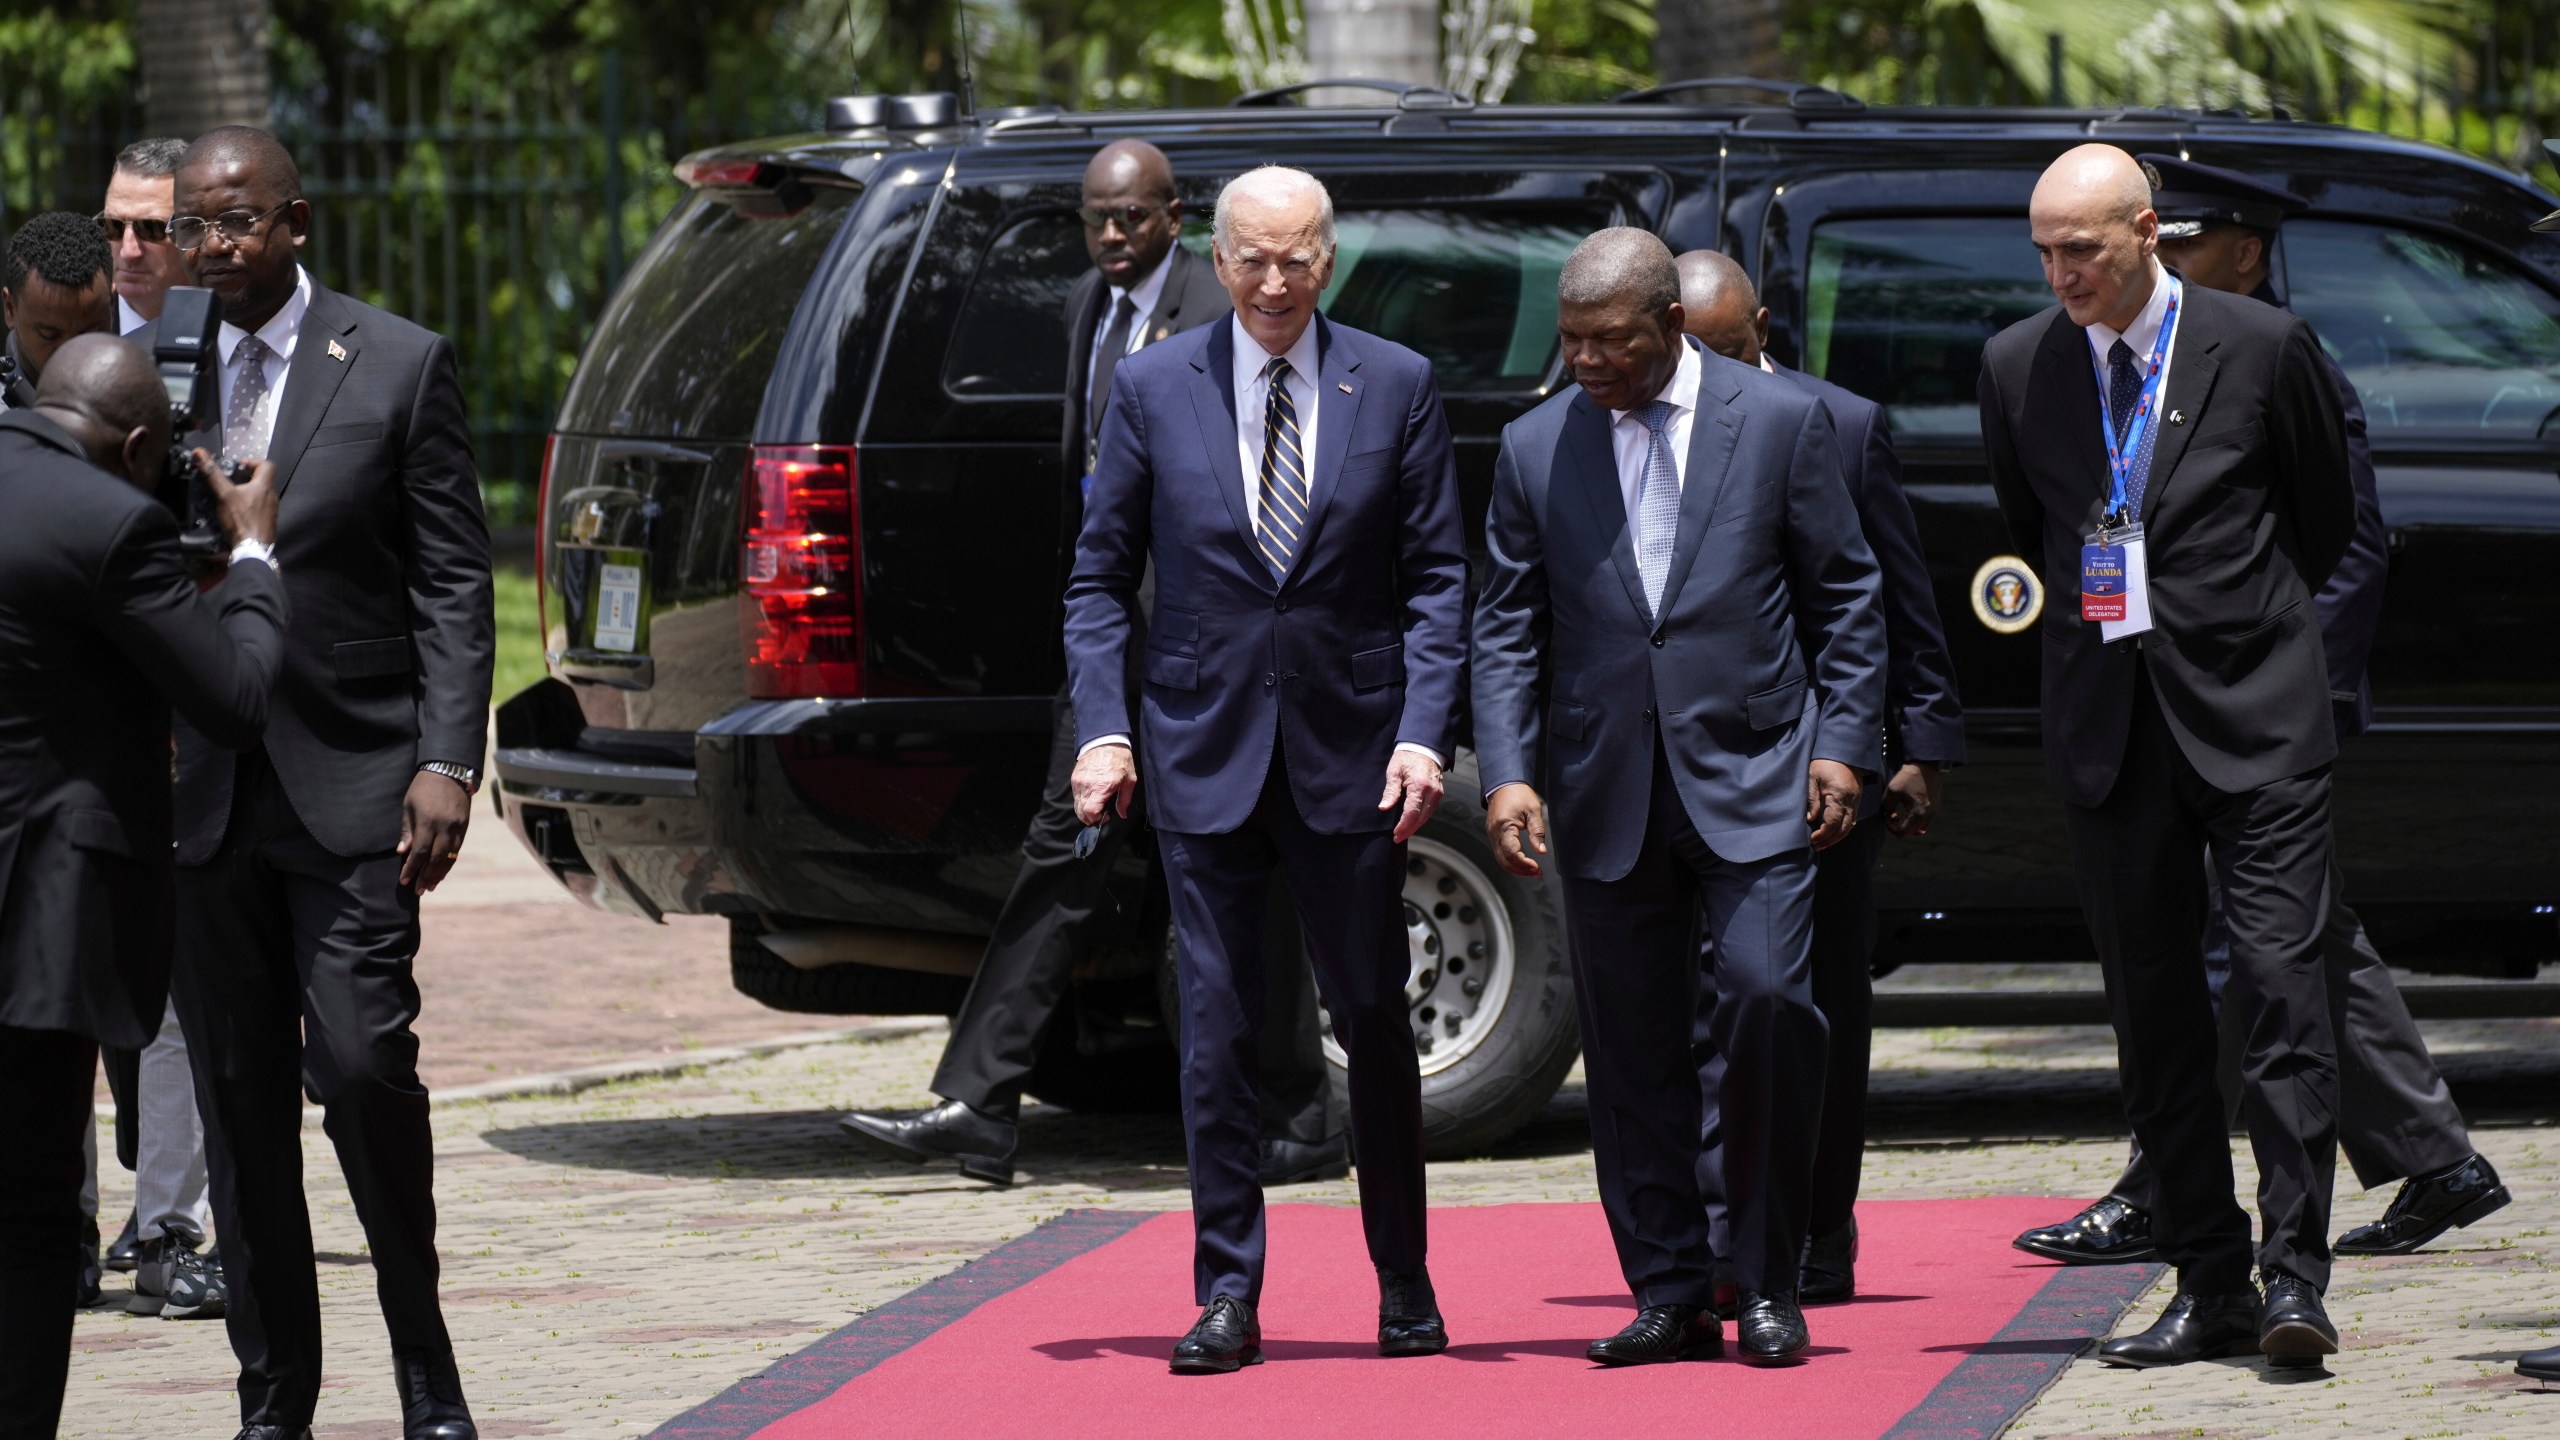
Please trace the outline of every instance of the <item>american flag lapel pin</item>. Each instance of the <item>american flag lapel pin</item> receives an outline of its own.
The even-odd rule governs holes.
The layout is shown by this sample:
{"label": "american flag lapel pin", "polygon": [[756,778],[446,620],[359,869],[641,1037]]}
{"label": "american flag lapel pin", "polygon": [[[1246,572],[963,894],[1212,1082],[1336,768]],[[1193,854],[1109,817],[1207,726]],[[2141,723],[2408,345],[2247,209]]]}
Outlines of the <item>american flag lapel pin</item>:
{"label": "american flag lapel pin", "polygon": [[328,342],[326,349],[330,358],[339,362],[344,363],[348,358],[348,353],[338,341],[333,339]]}

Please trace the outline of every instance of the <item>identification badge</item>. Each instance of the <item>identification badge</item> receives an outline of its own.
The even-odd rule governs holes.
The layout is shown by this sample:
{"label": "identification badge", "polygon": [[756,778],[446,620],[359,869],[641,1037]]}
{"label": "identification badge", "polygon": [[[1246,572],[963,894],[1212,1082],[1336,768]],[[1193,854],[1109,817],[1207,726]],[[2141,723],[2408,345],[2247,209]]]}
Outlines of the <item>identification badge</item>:
{"label": "identification badge", "polygon": [[641,605],[641,568],[635,565],[605,564],[600,569],[593,642],[596,649],[629,653],[635,649]]}
{"label": "identification badge", "polygon": [[2083,620],[2100,626],[2103,641],[2110,642],[2146,633],[2153,628],[2147,596],[2147,554],[2143,530],[2138,524],[2116,528],[2103,528],[2087,538],[2083,546],[2081,576]]}

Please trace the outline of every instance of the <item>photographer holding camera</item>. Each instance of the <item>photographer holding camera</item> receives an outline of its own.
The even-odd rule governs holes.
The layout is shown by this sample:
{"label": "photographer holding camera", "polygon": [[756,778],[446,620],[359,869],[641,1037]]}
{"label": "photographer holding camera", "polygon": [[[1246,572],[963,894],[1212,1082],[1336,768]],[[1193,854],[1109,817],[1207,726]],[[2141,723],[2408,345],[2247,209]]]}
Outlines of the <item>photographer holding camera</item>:
{"label": "photographer holding camera", "polygon": [[140,1046],[161,1023],[173,949],[172,797],[167,768],[173,709],[216,745],[255,744],[282,664],[286,596],[273,562],[278,497],[272,467],[257,465],[244,484],[210,481],[230,562],[221,581],[202,593],[181,557],[176,518],[157,500],[171,429],[171,402],[143,351],[108,335],[80,335],[53,352],[32,403],[0,416],[0,608],[0,1096],[0,1314],[0,1438],[54,1434],[70,1354],[83,1157],[99,1043]]}

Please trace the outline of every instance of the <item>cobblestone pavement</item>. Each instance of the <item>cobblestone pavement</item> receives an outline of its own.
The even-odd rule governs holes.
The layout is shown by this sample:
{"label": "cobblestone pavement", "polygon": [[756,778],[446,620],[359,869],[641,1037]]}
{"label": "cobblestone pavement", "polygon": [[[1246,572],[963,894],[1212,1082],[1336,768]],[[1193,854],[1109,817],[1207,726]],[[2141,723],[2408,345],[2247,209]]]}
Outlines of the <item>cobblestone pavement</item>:
{"label": "cobblestone pavement", "polygon": [[[833,1121],[842,1107],[922,1105],[942,1031],[825,1045],[580,1094],[440,1106],[436,1114],[446,1305],[486,1436],[634,1436],[863,1312],[1072,1206],[1179,1207],[1184,1199],[1180,1141],[1170,1117],[1091,1117],[1035,1106],[1024,1117],[1025,1181],[1007,1192],[872,1158],[844,1142]],[[2538,1394],[2506,1373],[2516,1351],[2553,1342],[2559,1311],[2560,1138],[2549,1120],[2560,1085],[2560,1030],[2548,1021],[2433,1024],[2429,1033],[2518,1203],[2415,1258],[2342,1263],[2332,1303],[2350,1347],[2327,1374],[2276,1384],[2255,1364],[2210,1364],[2145,1375],[2075,1363],[2013,1435],[2560,1435],[2560,1394]],[[2100,1030],[1890,1032],[1880,1040],[1867,1193],[1875,1198],[2020,1193],[2083,1197],[2102,1189],[2122,1159],[2109,1038]],[[226,1436],[237,1421],[222,1327],[100,1311],[80,1320],[66,1436]],[[362,1240],[325,1138],[308,1128],[306,1156],[331,1346],[318,1432],[322,1437],[394,1437],[396,1414]],[[1493,1157],[1431,1167],[1436,1205],[1590,1199],[1592,1183],[1577,1077],[1536,1122]],[[1160,1276],[1168,1342],[1189,1319],[1185,1276]],[[2341,1225],[2377,1214],[2388,1194],[2340,1197]],[[1302,1185],[1286,1198],[1348,1204],[1350,1184]],[[110,1166],[108,1213],[124,1209],[123,1175]]]}

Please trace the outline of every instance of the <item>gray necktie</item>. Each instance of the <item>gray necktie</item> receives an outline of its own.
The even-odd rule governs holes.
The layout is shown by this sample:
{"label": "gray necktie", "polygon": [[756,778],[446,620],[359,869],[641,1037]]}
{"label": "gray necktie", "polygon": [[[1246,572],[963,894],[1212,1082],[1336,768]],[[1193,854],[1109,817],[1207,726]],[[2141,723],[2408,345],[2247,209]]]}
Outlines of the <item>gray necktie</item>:
{"label": "gray necktie", "polygon": [[1638,566],[1649,611],[1658,619],[1676,532],[1680,499],[1678,473],[1666,430],[1676,409],[1671,403],[1658,400],[1637,408],[1633,413],[1649,432],[1648,450],[1638,492],[1636,549]]}
{"label": "gray necktie", "polygon": [[241,372],[236,376],[224,423],[224,449],[228,458],[254,460],[267,458],[272,420],[261,415],[262,404],[270,390],[264,360],[270,352],[267,344],[254,334],[243,338],[236,352]]}

